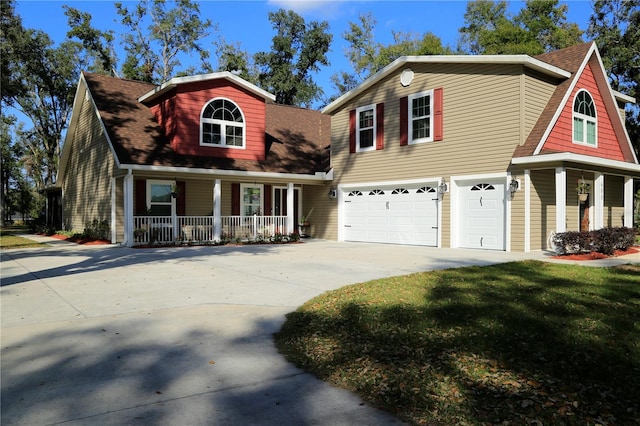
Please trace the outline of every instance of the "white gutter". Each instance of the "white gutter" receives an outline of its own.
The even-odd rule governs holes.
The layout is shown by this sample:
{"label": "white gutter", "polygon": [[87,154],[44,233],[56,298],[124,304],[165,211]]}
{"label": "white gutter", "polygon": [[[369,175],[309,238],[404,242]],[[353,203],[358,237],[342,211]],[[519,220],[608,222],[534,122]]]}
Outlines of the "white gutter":
{"label": "white gutter", "polygon": [[325,172],[316,172],[315,175],[301,174],[285,174],[274,172],[265,172],[245,171],[231,170],[209,169],[182,167],[139,165],[126,164],[119,167],[122,169],[133,171],[162,172],[167,173],[181,173],[203,175],[210,175],[236,177],[272,179],[297,180],[319,182],[331,181],[333,178],[333,171]]}
{"label": "white gutter", "polygon": [[632,172],[640,174],[640,165],[616,160],[613,160],[572,153],[556,153],[554,154],[535,155],[533,156],[512,158],[511,163],[515,165],[532,165],[553,162],[574,162],[587,165],[599,167],[608,167],[623,171]]}

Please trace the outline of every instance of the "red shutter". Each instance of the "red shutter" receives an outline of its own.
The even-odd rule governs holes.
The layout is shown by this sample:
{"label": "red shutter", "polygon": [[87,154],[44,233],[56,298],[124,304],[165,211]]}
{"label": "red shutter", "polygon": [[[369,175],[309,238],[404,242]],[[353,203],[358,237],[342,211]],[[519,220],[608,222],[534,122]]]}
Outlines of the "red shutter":
{"label": "red shutter", "polygon": [[183,181],[177,181],[176,183],[179,189],[179,192],[176,201],[176,214],[179,216],[186,216],[186,193],[185,195],[186,183]]}
{"label": "red shutter", "polygon": [[264,210],[263,215],[267,216],[271,216],[272,214],[272,189],[271,185],[264,185]]}
{"label": "red shutter", "polygon": [[408,97],[401,97],[400,100],[400,145],[404,146],[408,145]]}
{"label": "red shutter", "polygon": [[235,216],[239,216],[240,214],[240,184],[238,183],[232,183],[231,188],[231,199],[232,207],[231,205],[232,215]]}
{"label": "red shutter", "polygon": [[376,127],[377,125],[376,134],[376,150],[384,150],[384,105],[385,104],[381,103],[376,105]]}
{"label": "red shutter", "polygon": [[142,179],[138,179],[140,180],[135,180],[135,215],[145,215],[147,211],[146,198],[146,180]]}
{"label": "red shutter", "polygon": [[435,88],[434,91],[434,141],[439,141],[443,140],[443,88]]}
{"label": "red shutter", "polygon": [[350,153],[356,153],[356,111],[352,109],[349,113],[349,145]]}

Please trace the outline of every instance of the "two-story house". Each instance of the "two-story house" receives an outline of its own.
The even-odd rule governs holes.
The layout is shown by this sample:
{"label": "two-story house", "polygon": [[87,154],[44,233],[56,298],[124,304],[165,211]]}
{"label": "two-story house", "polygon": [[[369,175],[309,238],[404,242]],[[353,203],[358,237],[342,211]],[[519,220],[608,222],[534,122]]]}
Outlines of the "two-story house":
{"label": "two-story house", "polygon": [[[331,116],[333,185],[337,188],[337,201],[328,217],[327,237],[342,240],[485,249],[525,251],[547,248],[550,235],[555,232],[633,225],[633,179],[640,178],[640,168],[624,125],[624,105],[636,100],[611,90],[595,43],[588,43],[538,56],[514,55],[401,57],[322,110]],[[588,194],[579,201],[577,185],[583,181]]]}
{"label": "two-story house", "polygon": [[[595,43],[588,43],[534,57],[519,55],[401,57],[318,112],[273,104],[274,96],[228,72],[175,79],[159,86],[85,73],[80,77],[71,122],[63,150],[58,185],[62,191],[64,226],[80,230],[88,220],[109,220],[113,241],[128,245],[181,238],[216,240],[225,234],[250,237],[256,233],[295,232],[299,216],[312,212],[311,236],[335,240],[518,251],[545,249],[553,232],[632,225],[634,179],[640,179],[640,167],[624,125],[624,105],[636,100],[611,89]],[[147,230],[144,237],[135,237],[139,229]]]}

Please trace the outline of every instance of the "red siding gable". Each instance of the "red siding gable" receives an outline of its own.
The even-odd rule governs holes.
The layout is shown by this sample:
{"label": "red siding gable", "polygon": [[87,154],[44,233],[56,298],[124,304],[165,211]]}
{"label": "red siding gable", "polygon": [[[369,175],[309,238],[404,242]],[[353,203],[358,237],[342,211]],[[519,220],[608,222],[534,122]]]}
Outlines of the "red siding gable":
{"label": "red siding gable", "polygon": [[[542,152],[568,152],[599,157],[614,160],[625,161],[625,155],[621,144],[625,144],[626,140],[618,140],[618,135],[614,129],[614,124],[612,120],[619,120],[616,109],[612,111],[603,95],[603,91],[608,90],[606,83],[602,84],[595,75],[597,63],[594,56],[589,62],[580,76],[559,117],[542,148]],[[596,107],[597,123],[597,148],[573,143],[572,125],[573,121],[572,116],[574,100],[576,95],[582,89],[587,90],[592,97]],[[610,96],[605,92],[604,96]]]}
{"label": "red siding gable", "polygon": [[[264,160],[266,155],[265,148],[265,103],[263,99],[236,85],[224,79],[184,84],[179,86],[160,101],[154,103],[150,107],[156,119],[169,139],[173,150],[179,154],[210,157],[217,157],[248,160]],[[245,122],[245,148],[241,149],[204,146],[200,146],[200,117],[203,107],[215,98],[225,98],[235,103],[242,111]]]}

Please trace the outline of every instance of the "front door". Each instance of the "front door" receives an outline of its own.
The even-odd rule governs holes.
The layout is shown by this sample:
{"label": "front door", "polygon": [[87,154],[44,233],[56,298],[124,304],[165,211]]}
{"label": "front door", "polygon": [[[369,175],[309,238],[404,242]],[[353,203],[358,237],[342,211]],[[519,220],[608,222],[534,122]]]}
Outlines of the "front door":
{"label": "front door", "polygon": [[590,196],[588,193],[585,201],[579,204],[580,232],[587,232],[590,230],[589,207],[590,200]]}
{"label": "front door", "polygon": [[[273,211],[272,215],[277,216],[287,216],[287,187],[274,187],[273,200]],[[299,189],[294,187],[294,223],[298,224],[299,212]]]}

